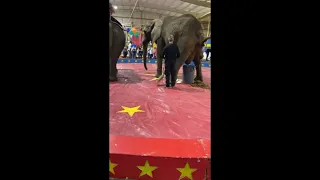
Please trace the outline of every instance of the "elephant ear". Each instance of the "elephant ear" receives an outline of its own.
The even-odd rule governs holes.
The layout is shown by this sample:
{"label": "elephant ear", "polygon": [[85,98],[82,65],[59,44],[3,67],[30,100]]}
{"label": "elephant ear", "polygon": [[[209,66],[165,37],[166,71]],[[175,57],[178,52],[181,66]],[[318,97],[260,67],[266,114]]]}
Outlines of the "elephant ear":
{"label": "elephant ear", "polygon": [[152,42],[153,43],[158,40],[161,36],[161,32],[163,21],[159,19],[157,19],[153,21],[153,25],[152,25],[153,27],[151,32],[151,36]]}

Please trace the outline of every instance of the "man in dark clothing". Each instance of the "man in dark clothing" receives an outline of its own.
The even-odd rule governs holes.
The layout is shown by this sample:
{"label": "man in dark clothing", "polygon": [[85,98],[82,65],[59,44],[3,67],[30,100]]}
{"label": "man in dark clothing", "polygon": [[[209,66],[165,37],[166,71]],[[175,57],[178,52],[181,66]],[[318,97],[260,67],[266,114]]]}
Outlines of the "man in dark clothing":
{"label": "man in dark clothing", "polygon": [[166,86],[167,88],[170,87],[170,75],[171,77],[171,83],[172,89],[175,85],[176,81],[176,68],[175,70],[176,59],[180,57],[180,54],[179,49],[177,45],[173,43],[174,39],[173,35],[170,35],[169,39],[169,43],[164,49],[161,55],[161,59],[165,59],[165,68],[166,82]]}

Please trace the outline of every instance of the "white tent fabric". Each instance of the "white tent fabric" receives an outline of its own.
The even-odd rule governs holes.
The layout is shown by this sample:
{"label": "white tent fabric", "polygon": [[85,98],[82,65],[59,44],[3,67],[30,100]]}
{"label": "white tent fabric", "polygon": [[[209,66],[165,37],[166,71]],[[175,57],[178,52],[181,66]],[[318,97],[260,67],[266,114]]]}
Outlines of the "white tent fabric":
{"label": "white tent fabric", "polygon": [[153,19],[160,18],[166,16],[179,16],[183,14],[192,14],[196,17],[203,22],[204,29],[207,29],[211,11],[210,4],[210,0],[109,0],[109,2],[113,4],[115,9],[114,17],[120,22],[124,25],[129,26],[133,26],[138,27]]}

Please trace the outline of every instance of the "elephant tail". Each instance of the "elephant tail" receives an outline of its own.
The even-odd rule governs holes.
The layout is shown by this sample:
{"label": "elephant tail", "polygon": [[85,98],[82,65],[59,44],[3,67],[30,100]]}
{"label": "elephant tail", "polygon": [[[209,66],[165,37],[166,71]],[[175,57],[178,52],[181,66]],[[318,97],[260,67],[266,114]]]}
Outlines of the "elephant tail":
{"label": "elephant tail", "polygon": [[146,40],[143,44],[143,57],[144,67],[147,71],[148,70],[147,67],[146,63],[147,59],[146,57],[147,53],[148,42]]}
{"label": "elephant tail", "polygon": [[149,70],[147,68],[146,62],[146,59],[144,59],[144,66],[145,70]]}

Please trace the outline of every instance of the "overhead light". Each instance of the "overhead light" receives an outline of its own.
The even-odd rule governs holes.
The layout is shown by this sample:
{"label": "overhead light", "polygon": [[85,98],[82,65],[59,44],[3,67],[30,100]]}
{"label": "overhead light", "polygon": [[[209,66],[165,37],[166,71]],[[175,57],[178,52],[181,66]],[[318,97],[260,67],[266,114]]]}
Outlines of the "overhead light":
{"label": "overhead light", "polygon": [[117,6],[113,6],[115,10],[116,9],[119,8]]}

